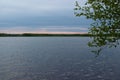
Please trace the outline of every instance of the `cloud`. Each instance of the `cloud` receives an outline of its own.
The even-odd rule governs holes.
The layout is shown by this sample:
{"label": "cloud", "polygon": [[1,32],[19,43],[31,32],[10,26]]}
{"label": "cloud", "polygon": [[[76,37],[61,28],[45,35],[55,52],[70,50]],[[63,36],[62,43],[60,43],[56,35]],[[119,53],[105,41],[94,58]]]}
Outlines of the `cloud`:
{"label": "cloud", "polygon": [[[82,30],[83,28],[82,29],[78,28],[73,28],[69,29],[65,27],[63,28],[54,28],[51,26],[59,26],[57,27],[66,26],[70,26],[68,27],[77,26],[87,26],[89,25],[89,21],[86,21],[85,18],[76,18],[74,14],[74,10],[73,10],[75,6],[75,0],[0,0],[0,32],[4,32],[21,31],[32,31],[32,28],[35,31],[40,28],[46,30],[53,30],[70,31]],[[79,4],[82,6],[86,0],[76,0],[81,3]],[[45,29],[48,25],[50,28]],[[23,27],[24,26],[26,27]]]}
{"label": "cloud", "polygon": [[[0,12],[1,15],[5,15],[9,16],[10,15],[25,14],[23,15],[30,14],[28,15],[33,14],[37,14],[42,15],[55,13],[59,12],[57,13],[61,12],[59,13],[65,13],[62,11],[66,11],[73,10],[75,2],[74,0],[0,0],[0,11],[1,13]],[[83,5],[83,4],[85,0],[80,0],[81,5]]]}
{"label": "cloud", "polygon": [[18,17],[4,18],[0,18],[0,27],[13,27],[20,26],[35,27],[39,27],[54,26],[70,26],[68,27],[77,26],[83,26],[88,27],[91,22],[92,21],[87,20],[84,18],[83,17],[79,18],[74,16],[74,13],[72,16],[68,16],[54,15],[49,17],[47,16],[40,16],[40,17],[36,15],[31,16],[27,16],[21,17],[22,16]]}

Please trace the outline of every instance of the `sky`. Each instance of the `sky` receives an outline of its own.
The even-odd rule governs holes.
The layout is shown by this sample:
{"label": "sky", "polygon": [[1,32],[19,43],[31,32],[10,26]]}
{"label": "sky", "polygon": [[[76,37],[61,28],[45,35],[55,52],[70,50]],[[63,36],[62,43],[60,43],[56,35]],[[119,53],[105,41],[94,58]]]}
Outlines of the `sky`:
{"label": "sky", "polygon": [[[74,32],[84,32],[88,31],[89,25],[90,23],[91,22],[83,17],[75,17],[74,12],[75,4],[75,0],[0,0],[0,32],[30,32],[51,31],[60,32],[58,31],[67,32],[65,31]],[[84,5],[84,4],[86,0],[78,0],[81,6]]]}

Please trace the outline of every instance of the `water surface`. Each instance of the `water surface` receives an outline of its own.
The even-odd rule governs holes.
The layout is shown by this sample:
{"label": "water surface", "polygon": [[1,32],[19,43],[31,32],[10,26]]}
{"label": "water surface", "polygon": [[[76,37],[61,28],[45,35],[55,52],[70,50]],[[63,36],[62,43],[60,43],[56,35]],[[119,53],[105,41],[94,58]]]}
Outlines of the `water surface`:
{"label": "water surface", "polygon": [[120,45],[116,48],[107,48],[102,51],[100,56],[96,57],[95,58],[95,54],[91,52],[92,48],[88,47],[87,44],[91,39],[87,37],[1,37],[0,40],[0,79],[3,80],[120,80],[120,69],[119,71],[120,65]]}

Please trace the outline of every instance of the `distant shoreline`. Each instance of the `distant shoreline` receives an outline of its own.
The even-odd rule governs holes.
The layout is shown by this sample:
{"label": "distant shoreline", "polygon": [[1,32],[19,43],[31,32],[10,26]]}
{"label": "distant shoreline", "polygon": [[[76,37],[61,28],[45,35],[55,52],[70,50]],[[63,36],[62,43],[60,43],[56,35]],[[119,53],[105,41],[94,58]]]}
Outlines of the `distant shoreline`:
{"label": "distant shoreline", "polygon": [[43,33],[42,34],[38,33],[28,33],[16,34],[12,34],[4,33],[0,33],[0,37],[36,37],[49,36],[90,36],[90,34],[86,33],[81,33],[83,34],[78,33],[80,34],[76,33],[72,34],[73,33],[69,34],[64,34],[66,33],[62,34],[64,33],[59,34],[55,34]]}
{"label": "distant shoreline", "polygon": [[51,36],[56,37],[61,37],[59,36],[64,37],[65,35],[65,37],[69,36],[67,37],[95,37],[93,36],[99,37],[103,36],[110,37],[120,37],[120,34],[115,34],[113,35],[109,34],[99,35],[95,35],[87,33],[73,33],[75,34],[70,33],[66,34],[68,33],[61,33],[57,34],[53,33],[55,34],[51,33],[52,34],[48,33],[41,33],[43,34],[39,33],[25,33],[19,34],[15,33],[17,34],[13,33],[15,34],[4,33],[0,33],[0,37],[50,37],[48,36],[53,37]]}

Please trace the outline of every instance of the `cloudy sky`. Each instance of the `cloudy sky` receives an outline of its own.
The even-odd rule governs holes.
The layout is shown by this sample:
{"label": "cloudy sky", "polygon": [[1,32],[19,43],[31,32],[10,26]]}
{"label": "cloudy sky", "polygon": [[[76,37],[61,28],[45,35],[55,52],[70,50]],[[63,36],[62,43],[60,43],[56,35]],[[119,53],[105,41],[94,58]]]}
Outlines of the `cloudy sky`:
{"label": "cloudy sky", "polygon": [[[86,31],[89,26],[90,22],[83,17],[79,18],[74,16],[74,10],[73,10],[75,6],[75,0],[0,0],[0,32],[18,32],[24,31],[22,32],[39,31],[48,31],[46,30],[53,31]],[[80,3],[80,5],[83,5],[86,0],[78,0]]]}

